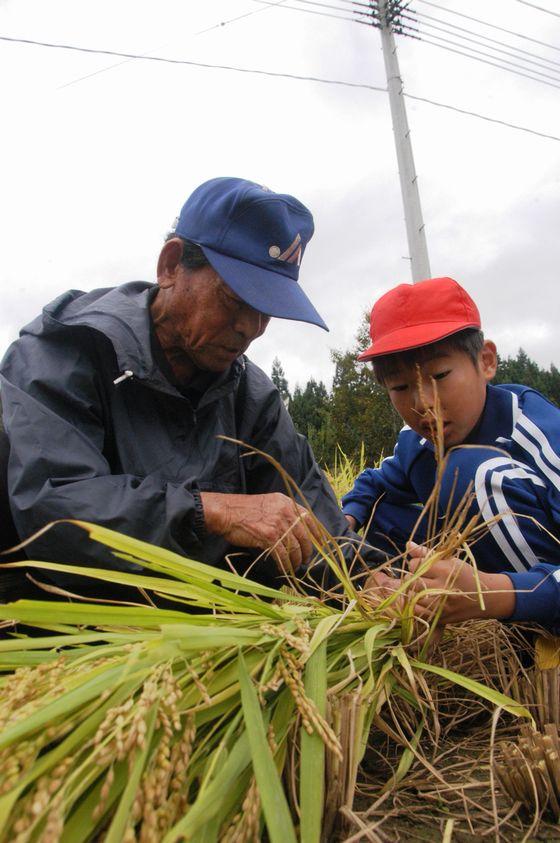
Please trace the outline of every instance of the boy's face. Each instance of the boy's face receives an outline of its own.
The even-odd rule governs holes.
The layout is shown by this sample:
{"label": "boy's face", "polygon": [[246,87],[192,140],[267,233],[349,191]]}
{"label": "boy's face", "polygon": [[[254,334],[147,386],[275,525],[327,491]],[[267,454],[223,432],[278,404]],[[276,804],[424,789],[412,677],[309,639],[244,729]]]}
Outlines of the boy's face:
{"label": "boy's face", "polygon": [[495,374],[497,365],[496,347],[492,341],[486,341],[479,354],[476,367],[466,352],[440,345],[434,355],[425,357],[417,365],[403,366],[395,373],[385,378],[385,384],[392,404],[407,425],[427,440],[433,440],[432,429],[434,421],[435,395],[437,391],[443,423],[444,445],[446,449],[463,443],[478,422],[484,407],[486,396],[486,386]]}

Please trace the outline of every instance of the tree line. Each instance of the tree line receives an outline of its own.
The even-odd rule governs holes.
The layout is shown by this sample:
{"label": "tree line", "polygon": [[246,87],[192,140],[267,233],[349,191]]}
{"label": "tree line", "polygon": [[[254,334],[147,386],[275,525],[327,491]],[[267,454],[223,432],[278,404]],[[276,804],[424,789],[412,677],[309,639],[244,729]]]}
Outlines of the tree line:
{"label": "tree line", "polygon": [[[331,391],[327,390],[325,384],[312,378],[303,387],[298,384],[291,393],[280,359],[274,358],[271,377],[280,392],[298,431],[307,437],[319,462],[332,468],[338,448],[354,460],[358,461],[363,442],[369,465],[381,455],[391,454],[402,423],[392,406],[384,389],[376,381],[370,364],[358,363],[356,359],[359,352],[368,344],[367,327],[364,323],[357,335],[355,347],[349,350],[330,352],[335,369]],[[498,371],[492,383],[520,383],[537,389],[556,405],[560,406],[560,370],[552,363],[549,369],[543,369],[520,348],[515,357],[498,358]]]}

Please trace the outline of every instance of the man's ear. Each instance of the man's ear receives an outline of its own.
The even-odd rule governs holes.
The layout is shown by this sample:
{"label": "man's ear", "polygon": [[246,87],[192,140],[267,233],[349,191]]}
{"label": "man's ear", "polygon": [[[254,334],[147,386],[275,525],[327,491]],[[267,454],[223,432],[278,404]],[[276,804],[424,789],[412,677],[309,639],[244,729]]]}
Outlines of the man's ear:
{"label": "man's ear", "polygon": [[157,267],[157,277],[159,286],[163,288],[168,287],[173,285],[177,275],[177,272],[181,265],[180,263],[183,253],[183,242],[178,238],[172,238],[164,244],[159,257]]}
{"label": "man's ear", "polygon": [[490,340],[485,340],[482,348],[479,354],[479,362],[480,370],[487,381],[492,380],[496,373],[498,363],[496,346],[494,342]]}

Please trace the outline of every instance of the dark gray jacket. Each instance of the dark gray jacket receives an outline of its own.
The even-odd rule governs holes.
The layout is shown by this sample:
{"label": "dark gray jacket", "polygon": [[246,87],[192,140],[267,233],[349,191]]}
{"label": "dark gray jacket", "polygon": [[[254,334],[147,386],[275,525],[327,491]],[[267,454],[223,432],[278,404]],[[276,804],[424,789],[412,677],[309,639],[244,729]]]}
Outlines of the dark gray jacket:
{"label": "dark gray jacket", "polygon": [[[26,537],[54,519],[76,518],[97,523],[215,565],[222,565],[226,554],[236,550],[218,536],[198,537],[194,529],[195,505],[192,490],[251,494],[285,490],[282,479],[268,461],[256,456],[242,457],[240,447],[216,437],[223,435],[239,439],[272,455],[297,482],[317,516],[334,535],[347,534],[347,524],[305,438],[298,435],[274,385],[260,369],[242,357],[203,394],[196,408],[168,381],[155,362],[151,351],[149,301],[154,285],[134,281],[116,288],[66,292],[45,308],[10,347],[0,367],[4,422],[10,438],[9,485],[13,515],[20,537]],[[125,565],[84,540],[82,533],[66,527],[47,533],[27,551],[32,557],[115,566]]]}

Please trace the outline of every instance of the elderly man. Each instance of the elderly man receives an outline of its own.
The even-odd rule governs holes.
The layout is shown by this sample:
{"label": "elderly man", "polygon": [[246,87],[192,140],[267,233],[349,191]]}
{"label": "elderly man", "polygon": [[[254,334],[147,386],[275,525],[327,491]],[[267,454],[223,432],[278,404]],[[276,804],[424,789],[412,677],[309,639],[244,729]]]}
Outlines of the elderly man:
{"label": "elderly man", "polygon": [[[270,378],[244,356],[251,342],[263,334],[272,316],[326,326],[298,283],[299,264],[313,231],[312,215],[297,199],[238,178],[218,178],[202,184],[187,200],[159,256],[156,285],[140,281],[90,292],[68,291],[46,307],[9,349],[0,368],[4,420],[10,441],[9,485],[13,517],[22,539],[55,519],[76,518],[97,523],[218,566],[231,553],[240,570],[265,550],[258,574],[266,579],[275,566],[294,570],[311,558],[314,528],[303,507],[291,500],[277,471],[266,459],[254,454],[243,457],[239,446],[219,436],[238,439],[275,457],[298,484],[317,517],[334,536],[348,533],[347,524],[306,440],[297,433]],[[126,567],[127,563],[107,559],[102,548],[89,544],[77,530],[60,526],[39,537],[30,550],[34,557]],[[72,582],[62,575],[52,576],[61,586]]]}

